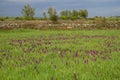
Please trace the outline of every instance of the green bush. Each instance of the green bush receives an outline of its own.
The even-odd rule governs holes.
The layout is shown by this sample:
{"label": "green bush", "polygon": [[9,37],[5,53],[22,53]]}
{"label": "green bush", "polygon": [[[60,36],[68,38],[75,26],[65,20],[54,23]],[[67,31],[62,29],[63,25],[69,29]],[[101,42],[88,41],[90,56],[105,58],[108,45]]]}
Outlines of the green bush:
{"label": "green bush", "polygon": [[58,16],[56,15],[54,15],[50,17],[50,20],[54,21],[52,22],[57,22],[58,20]]}
{"label": "green bush", "polygon": [[0,21],[4,21],[5,19],[2,17],[0,17]]}

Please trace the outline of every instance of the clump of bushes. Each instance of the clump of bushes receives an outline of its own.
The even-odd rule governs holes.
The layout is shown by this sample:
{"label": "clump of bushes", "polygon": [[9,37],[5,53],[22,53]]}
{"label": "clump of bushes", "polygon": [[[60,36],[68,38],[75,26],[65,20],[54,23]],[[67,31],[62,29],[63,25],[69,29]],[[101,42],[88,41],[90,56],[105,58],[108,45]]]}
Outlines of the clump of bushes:
{"label": "clump of bushes", "polygon": [[2,17],[0,17],[0,21],[4,21],[5,19]]}

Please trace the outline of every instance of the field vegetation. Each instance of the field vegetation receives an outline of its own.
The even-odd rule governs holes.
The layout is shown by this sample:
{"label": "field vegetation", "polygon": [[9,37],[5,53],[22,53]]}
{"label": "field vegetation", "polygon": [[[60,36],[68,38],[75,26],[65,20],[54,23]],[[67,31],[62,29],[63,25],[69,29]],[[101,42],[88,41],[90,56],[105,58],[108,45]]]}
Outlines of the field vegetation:
{"label": "field vegetation", "polygon": [[36,30],[24,29],[21,29],[17,30],[8,30],[10,31],[2,30],[0,32],[0,80],[52,80],[120,80],[120,63],[119,65],[120,59],[120,31],[118,30],[64,30]]}

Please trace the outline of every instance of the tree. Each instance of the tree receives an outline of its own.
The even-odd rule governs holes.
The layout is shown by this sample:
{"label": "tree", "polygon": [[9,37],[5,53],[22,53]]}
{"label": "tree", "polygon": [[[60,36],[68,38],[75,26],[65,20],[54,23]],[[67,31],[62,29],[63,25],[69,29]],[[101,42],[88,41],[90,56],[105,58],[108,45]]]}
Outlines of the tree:
{"label": "tree", "polygon": [[73,20],[83,18],[87,18],[88,16],[88,12],[85,8],[84,11],[82,8],[81,10],[77,11],[79,10],[65,10],[60,12],[61,18],[64,19],[72,19]]}
{"label": "tree", "polygon": [[60,12],[60,15],[62,19],[70,19],[72,16],[72,11],[68,10],[64,10]]}
{"label": "tree", "polygon": [[66,10],[62,11],[60,13],[62,19],[66,20],[68,16],[68,11]]}
{"label": "tree", "polygon": [[72,10],[72,14],[71,18],[72,20],[77,19],[78,19],[78,11],[76,10]]}
{"label": "tree", "polygon": [[50,7],[49,9],[48,7],[48,13],[50,20],[51,20],[55,22],[57,22],[58,18],[56,9]]}
{"label": "tree", "polygon": [[23,8],[21,13],[22,13],[24,18],[27,19],[33,19],[35,14],[35,9],[33,8],[28,4],[26,4]]}
{"label": "tree", "polygon": [[85,10],[80,10],[79,12],[79,16],[81,16],[83,18],[87,18],[88,16],[88,12],[85,8]]}
{"label": "tree", "polygon": [[44,19],[48,19],[47,18],[46,12],[43,12]]}

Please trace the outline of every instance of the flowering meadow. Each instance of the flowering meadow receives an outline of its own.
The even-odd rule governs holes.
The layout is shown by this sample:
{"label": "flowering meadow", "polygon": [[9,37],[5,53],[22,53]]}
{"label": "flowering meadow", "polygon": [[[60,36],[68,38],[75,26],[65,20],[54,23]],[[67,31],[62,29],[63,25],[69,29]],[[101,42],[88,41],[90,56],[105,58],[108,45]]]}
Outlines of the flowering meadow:
{"label": "flowering meadow", "polygon": [[21,30],[0,31],[0,80],[120,80],[120,30],[37,30],[23,29],[19,29]]}

